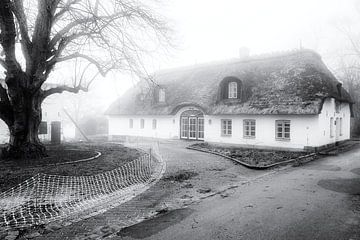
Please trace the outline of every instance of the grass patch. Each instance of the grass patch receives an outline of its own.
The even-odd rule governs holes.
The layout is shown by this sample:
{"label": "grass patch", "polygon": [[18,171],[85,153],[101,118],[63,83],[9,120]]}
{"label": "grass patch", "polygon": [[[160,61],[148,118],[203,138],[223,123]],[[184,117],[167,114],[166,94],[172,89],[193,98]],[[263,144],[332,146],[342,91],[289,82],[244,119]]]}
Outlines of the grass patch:
{"label": "grass patch", "polygon": [[169,181],[182,182],[186,180],[190,179],[198,175],[198,173],[191,171],[184,170],[180,170],[172,175],[165,177],[164,178],[165,181]]}
{"label": "grass patch", "polygon": [[249,148],[233,147],[229,147],[221,146],[213,144],[205,143],[198,143],[190,146],[197,148],[208,151],[225,155],[232,158],[237,159],[250,165],[257,166],[262,167],[260,166],[265,166],[276,163],[300,157],[301,156],[306,155],[306,153],[302,152],[283,151],[277,150],[268,150]]}
{"label": "grass patch", "polygon": [[[93,175],[114,169],[126,163],[135,159],[141,155],[139,151],[134,149],[128,148],[118,144],[84,143],[73,143],[56,146],[47,146],[49,157],[42,159],[22,160],[6,159],[8,160],[0,159],[0,164],[3,168],[0,172],[0,193],[39,173],[43,173],[55,175],[75,176],[88,175]],[[48,165],[51,164],[72,161],[95,156],[95,151],[100,151],[103,155],[96,159],[90,161],[63,165]]]}

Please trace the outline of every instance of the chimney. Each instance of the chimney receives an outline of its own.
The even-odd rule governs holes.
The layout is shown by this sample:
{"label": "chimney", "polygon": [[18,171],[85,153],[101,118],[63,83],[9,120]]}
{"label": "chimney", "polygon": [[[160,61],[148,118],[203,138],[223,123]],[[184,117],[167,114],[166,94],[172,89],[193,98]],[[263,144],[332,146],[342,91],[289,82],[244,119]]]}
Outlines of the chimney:
{"label": "chimney", "polygon": [[239,50],[239,58],[242,59],[246,59],[250,57],[250,49],[246,47],[240,47]]}
{"label": "chimney", "polygon": [[342,97],[342,89],[341,91],[342,87],[342,83],[339,83],[336,85],[339,96]]}

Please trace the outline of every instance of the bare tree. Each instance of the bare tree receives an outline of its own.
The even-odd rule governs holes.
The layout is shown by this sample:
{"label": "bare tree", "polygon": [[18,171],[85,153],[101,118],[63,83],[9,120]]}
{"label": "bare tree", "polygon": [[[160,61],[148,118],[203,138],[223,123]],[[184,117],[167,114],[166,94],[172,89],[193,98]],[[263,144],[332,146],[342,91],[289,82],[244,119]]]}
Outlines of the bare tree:
{"label": "bare tree", "polygon": [[347,60],[346,62],[342,61],[339,65],[339,67],[336,72],[337,77],[343,82],[345,90],[346,88],[353,99],[354,103],[352,108],[354,115],[354,121],[352,125],[352,133],[355,135],[360,135],[360,79],[360,63],[356,60]]}
{"label": "bare tree", "polygon": [[145,72],[142,59],[145,54],[150,54],[159,47],[169,43],[169,30],[163,20],[154,10],[153,6],[142,3],[138,0],[38,0],[37,2],[28,0],[0,0],[0,43],[1,47],[0,66],[5,69],[4,76],[4,84],[0,86],[0,117],[8,126],[10,133],[9,145],[3,151],[3,156],[22,157],[34,158],[46,156],[46,149],[40,142],[38,136],[38,130],[41,119],[41,104],[45,98],[55,93],[87,91],[88,86],[97,77],[88,78],[80,77],[74,80],[72,85],[63,85],[44,90],[42,86],[49,78],[50,73],[54,70],[56,65],[74,60],[89,63],[83,69],[83,73],[95,72],[89,68],[96,69],[97,74],[104,76],[112,69],[116,69],[141,74]]}

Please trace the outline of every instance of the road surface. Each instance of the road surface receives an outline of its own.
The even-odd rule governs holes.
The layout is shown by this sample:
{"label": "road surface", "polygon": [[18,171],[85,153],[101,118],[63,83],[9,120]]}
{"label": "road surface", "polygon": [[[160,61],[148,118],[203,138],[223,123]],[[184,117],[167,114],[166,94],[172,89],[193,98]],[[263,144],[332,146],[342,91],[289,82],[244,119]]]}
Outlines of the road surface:
{"label": "road surface", "polygon": [[257,239],[289,239],[294,240],[315,239],[338,240],[360,239],[360,148],[348,152],[335,156],[326,157],[299,167],[290,167],[284,170],[258,178],[254,174],[249,178],[251,182],[246,183],[242,181],[238,188],[233,188],[185,208],[171,211],[122,230],[111,239],[157,239],[244,239],[248,240]]}

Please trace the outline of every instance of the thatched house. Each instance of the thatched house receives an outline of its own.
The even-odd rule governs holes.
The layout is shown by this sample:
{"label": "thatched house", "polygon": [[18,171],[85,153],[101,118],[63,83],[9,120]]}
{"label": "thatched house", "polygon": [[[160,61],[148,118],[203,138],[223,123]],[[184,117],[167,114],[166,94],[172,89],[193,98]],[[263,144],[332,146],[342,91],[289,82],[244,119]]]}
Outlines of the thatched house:
{"label": "thatched house", "polygon": [[350,138],[350,122],[352,101],[349,95],[324,64],[318,54],[309,50],[300,50],[281,54],[253,57],[225,62],[194,66],[154,73],[154,84],[147,88],[149,81],[142,81],[110,106],[106,113],[109,119],[109,135],[137,136],[161,138],[204,140],[210,142],[237,144],[252,146],[299,149],[320,147]]}

